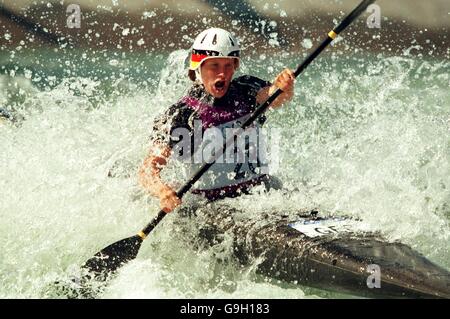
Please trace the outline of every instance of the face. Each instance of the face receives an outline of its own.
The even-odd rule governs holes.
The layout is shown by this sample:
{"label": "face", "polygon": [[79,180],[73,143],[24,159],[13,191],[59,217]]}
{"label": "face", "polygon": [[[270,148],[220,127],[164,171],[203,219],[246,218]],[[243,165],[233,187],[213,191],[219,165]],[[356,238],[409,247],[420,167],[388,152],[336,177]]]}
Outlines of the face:
{"label": "face", "polygon": [[208,92],[216,98],[220,98],[224,96],[228,89],[234,73],[236,69],[237,65],[237,60],[229,58],[214,58],[205,60],[201,65],[201,74],[203,83],[206,90]]}

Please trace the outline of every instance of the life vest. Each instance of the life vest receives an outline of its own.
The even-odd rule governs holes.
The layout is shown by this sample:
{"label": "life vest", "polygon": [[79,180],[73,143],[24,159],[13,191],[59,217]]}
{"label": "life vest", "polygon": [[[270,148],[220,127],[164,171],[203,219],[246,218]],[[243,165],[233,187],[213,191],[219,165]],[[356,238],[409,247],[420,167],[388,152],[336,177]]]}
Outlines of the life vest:
{"label": "life vest", "polygon": [[211,199],[226,197],[232,197],[246,191],[266,178],[268,173],[268,164],[266,152],[266,141],[261,131],[262,121],[256,121],[247,129],[239,134],[238,129],[241,125],[251,114],[255,108],[255,99],[250,99],[244,95],[240,96],[232,93],[219,104],[208,103],[207,99],[198,98],[194,93],[183,97],[180,101],[184,106],[193,111],[190,117],[189,124],[194,141],[191,145],[190,156],[182,158],[187,171],[190,177],[219,150],[230,136],[234,136],[235,144],[226,150],[200,179],[194,185],[190,192],[197,194],[201,194]]}

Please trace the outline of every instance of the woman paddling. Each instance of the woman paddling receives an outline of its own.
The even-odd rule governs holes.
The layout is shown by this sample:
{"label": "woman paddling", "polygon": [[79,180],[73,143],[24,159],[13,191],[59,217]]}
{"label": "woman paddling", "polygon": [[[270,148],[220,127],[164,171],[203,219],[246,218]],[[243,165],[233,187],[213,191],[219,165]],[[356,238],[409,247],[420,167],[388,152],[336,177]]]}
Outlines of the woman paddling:
{"label": "woman paddling", "polygon": [[[194,173],[207,159],[203,155],[207,146],[223,144],[224,135],[242,122],[255,110],[257,105],[265,100],[279,88],[284,92],[271,104],[271,108],[277,108],[293,98],[295,76],[292,70],[285,69],[275,79],[273,84],[253,76],[246,75],[233,79],[233,75],[239,66],[240,48],[237,39],[228,31],[218,28],[210,28],[199,34],[193,44],[188,75],[193,83],[187,94],[169,108],[157,120],[153,128],[151,149],[139,171],[139,181],[145,190],[159,198],[161,209],[167,213],[171,211],[181,203],[174,190],[161,179],[160,172],[165,167],[170,156],[176,155],[184,160],[189,159],[188,169]],[[248,192],[252,187],[262,184],[269,185],[272,180],[267,171],[267,164],[253,154],[260,154],[247,139],[241,149],[235,147],[231,154],[235,161],[218,160],[201,178],[190,192],[202,195],[210,200],[214,200],[227,197],[235,197]],[[245,131],[247,137],[259,134],[259,129],[265,120],[263,115],[252,128],[253,132],[249,133]],[[261,140],[256,135],[257,147],[263,147]],[[201,141],[194,140],[200,136]]]}

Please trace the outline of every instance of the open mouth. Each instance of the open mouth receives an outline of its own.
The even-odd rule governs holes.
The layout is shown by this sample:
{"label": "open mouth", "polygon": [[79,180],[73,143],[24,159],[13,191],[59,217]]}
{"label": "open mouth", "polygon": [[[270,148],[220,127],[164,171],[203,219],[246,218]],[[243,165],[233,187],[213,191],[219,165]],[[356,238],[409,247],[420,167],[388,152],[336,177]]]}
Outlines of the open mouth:
{"label": "open mouth", "polygon": [[217,81],[214,85],[215,89],[218,91],[223,91],[225,87],[226,83],[225,81],[221,80]]}

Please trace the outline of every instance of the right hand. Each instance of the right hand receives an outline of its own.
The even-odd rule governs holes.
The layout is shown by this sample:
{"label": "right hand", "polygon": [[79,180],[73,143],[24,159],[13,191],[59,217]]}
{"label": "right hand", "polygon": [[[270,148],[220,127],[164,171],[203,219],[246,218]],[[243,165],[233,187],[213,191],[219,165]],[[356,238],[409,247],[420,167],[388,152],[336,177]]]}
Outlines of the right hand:
{"label": "right hand", "polygon": [[168,186],[165,186],[161,191],[159,196],[161,209],[166,213],[170,213],[172,211],[181,204],[181,199],[177,197],[176,193],[173,189]]}

